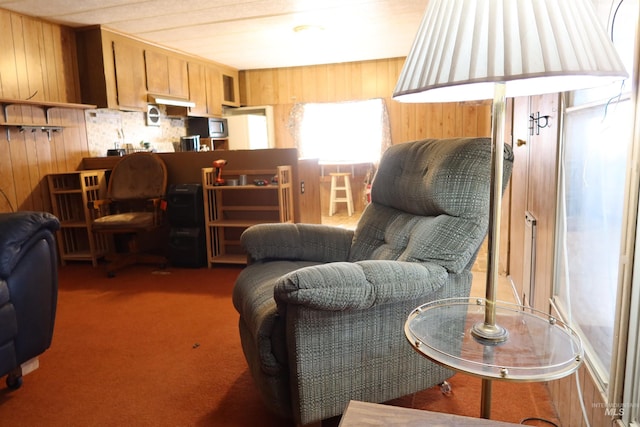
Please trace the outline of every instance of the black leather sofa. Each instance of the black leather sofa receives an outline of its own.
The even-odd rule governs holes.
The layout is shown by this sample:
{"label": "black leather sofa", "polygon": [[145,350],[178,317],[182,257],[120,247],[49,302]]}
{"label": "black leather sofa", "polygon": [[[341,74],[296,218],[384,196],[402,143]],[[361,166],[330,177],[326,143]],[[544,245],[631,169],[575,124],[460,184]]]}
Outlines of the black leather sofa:
{"label": "black leather sofa", "polygon": [[59,227],[59,220],[54,216],[45,212],[22,212],[0,214],[0,376],[7,375],[6,383],[9,388],[16,389],[22,385],[22,365],[39,355],[49,348],[52,340],[56,310],[58,282],[58,268],[55,236],[55,232]]}

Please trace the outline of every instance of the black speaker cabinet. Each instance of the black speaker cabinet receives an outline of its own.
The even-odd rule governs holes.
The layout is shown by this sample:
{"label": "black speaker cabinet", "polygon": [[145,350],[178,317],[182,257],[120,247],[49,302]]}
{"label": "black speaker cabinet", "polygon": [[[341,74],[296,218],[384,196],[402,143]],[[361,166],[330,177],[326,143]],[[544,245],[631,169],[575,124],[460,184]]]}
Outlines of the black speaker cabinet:
{"label": "black speaker cabinet", "polygon": [[175,227],[170,229],[169,246],[169,260],[172,265],[178,267],[187,267],[196,268],[206,266],[207,262],[206,257],[206,239],[204,233],[204,228]]}
{"label": "black speaker cabinet", "polygon": [[169,223],[172,227],[204,227],[203,198],[202,184],[171,184],[167,193],[167,212]]}

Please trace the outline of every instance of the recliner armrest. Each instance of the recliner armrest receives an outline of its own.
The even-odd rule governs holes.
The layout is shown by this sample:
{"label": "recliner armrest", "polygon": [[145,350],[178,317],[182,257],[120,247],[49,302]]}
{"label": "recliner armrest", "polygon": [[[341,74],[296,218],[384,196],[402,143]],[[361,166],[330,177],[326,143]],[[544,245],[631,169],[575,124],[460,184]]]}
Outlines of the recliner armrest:
{"label": "recliner armrest", "polygon": [[353,230],[317,224],[304,224],[274,223],[272,224],[261,224],[253,226],[244,231],[241,237],[241,243],[247,252],[250,263],[254,261],[272,259],[301,260],[320,262],[326,262],[347,261],[354,233]]}
{"label": "recliner armrest", "polygon": [[343,262],[306,267],[295,271],[283,277],[276,285],[274,295],[277,302],[302,305],[315,309],[335,311],[367,309],[374,306],[413,299],[429,295],[438,290],[447,280],[448,273],[444,267],[431,262],[421,263],[381,260],[370,260],[353,263]]}

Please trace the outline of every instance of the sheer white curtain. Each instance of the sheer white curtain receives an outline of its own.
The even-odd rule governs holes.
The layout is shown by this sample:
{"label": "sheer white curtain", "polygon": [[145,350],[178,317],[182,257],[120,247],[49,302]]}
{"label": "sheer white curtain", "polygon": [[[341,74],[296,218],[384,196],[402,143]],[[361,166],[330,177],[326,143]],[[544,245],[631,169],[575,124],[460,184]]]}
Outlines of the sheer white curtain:
{"label": "sheer white curtain", "polygon": [[625,182],[631,138],[629,126],[632,103],[627,101],[609,106],[611,113],[604,116],[605,106],[598,106],[570,111],[566,114],[565,127],[564,161],[561,170],[563,183],[562,192],[564,209],[559,219],[561,223],[559,257],[558,297],[567,310],[575,328],[582,332],[586,346],[590,349],[589,358],[600,374],[604,383],[608,383],[612,354],[619,266]]}
{"label": "sheer white curtain", "polygon": [[[564,136],[562,144],[561,187],[555,302],[581,336],[587,350],[587,360],[600,383],[605,389],[618,379],[611,377],[618,369],[614,355],[618,342],[625,337],[615,337],[617,317],[616,311],[626,307],[618,307],[618,294],[621,284],[621,248],[625,213],[625,180],[632,165],[629,156],[631,152],[634,106],[631,100],[631,82],[638,76],[633,76],[621,88],[620,83],[594,89],[571,92],[567,98],[567,107],[564,119]],[[639,0],[632,0],[624,2],[616,2],[609,16],[611,37],[631,76],[634,62],[638,61],[636,39],[630,35],[635,34],[638,23]],[[606,7],[609,2],[596,1]]]}
{"label": "sheer white curtain", "polygon": [[317,158],[322,163],[377,163],[381,154],[391,143],[388,114],[383,98],[370,100],[329,103],[308,103],[296,104],[292,110],[289,125],[299,151],[300,158]]}

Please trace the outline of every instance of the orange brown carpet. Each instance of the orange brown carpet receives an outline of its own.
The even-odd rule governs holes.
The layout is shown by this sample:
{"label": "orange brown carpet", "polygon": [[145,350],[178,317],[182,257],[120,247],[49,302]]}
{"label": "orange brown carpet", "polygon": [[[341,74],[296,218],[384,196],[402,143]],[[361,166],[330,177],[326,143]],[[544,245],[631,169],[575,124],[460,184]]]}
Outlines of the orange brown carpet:
{"label": "orange brown carpet", "polygon": [[[293,424],[272,415],[262,402],[253,384],[243,357],[237,329],[238,316],[231,304],[231,289],[241,267],[189,269],[168,268],[164,271],[155,271],[150,266],[134,266],[121,271],[115,278],[106,278],[104,270],[81,263],[60,267],[58,309],[52,347],[40,357],[40,368],[24,377],[24,386],[13,393],[4,388],[0,392],[0,424],[14,426],[174,426],[285,427]],[[524,417],[541,417],[558,422],[545,385],[536,383],[512,383],[494,382],[492,419],[519,423]],[[477,417],[480,412],[480,379],[457,373],[452,379],[453,393],[444,397],[438,387],[390,402],[396,405]]]}

